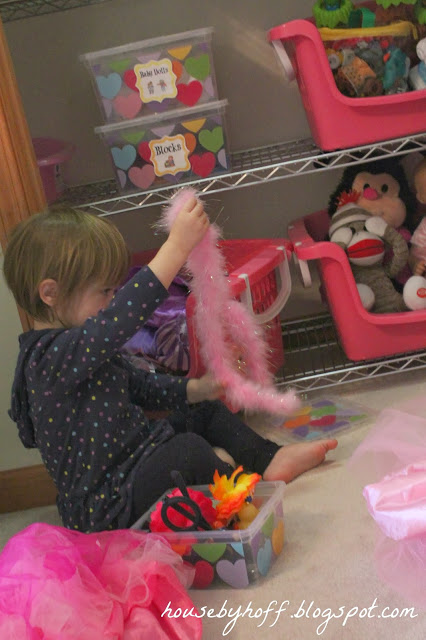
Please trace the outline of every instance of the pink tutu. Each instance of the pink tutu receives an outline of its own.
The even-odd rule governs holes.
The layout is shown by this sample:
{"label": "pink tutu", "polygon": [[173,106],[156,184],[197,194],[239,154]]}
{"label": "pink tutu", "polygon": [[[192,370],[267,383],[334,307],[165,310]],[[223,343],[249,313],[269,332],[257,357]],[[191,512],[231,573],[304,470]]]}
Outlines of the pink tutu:
{"label": "pink tutu", "polygon": [[[130,530],[85,534],[37,522],[11,538],[0,555],[0,638],[12,640],[92,640],[99,638],[106,640],[140,640],[145,637],[160,640],[199,640],[202,634],[202,624],[185,589],[192,582],[193,570],[184,565],[181,558],[158,536]],[[171,609],[193,610],[193,616],[174,618],[162,614],[171,600]]]}
{"label": "pink tutu", "polygon": [[376,569],[380,577],[406,598],[411,605],[426,608],[426,419],[400,411],[388,409],[381,412],[374,427],[354,453],[349,463],[349,468],[361,479],[368,482],[363,491],[369,512],[382,531],[375,552]]}

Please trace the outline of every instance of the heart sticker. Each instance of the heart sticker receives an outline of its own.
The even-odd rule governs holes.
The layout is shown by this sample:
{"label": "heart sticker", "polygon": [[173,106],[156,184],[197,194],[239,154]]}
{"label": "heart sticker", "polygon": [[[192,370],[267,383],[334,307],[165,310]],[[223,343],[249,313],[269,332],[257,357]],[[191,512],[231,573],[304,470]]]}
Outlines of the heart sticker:
{"label": "heart sticker", "polygon": [[196,137],[191,133],[185,133],[184,135],[185,143],[189,153],[190,154],[193,152],[196,147],[196,142],[197,144]]}
{"label": "heart sticker", "polygon": [[215,90],[213,86],[213,82],[211,76],[210,76],[205,80],[204,85],[204,89],[210,96],[214,96],[215,92]]}
{"label": "heart sticker", "polygon": [[263,525],[261,530],[265,536],[269,538],[271,535],[273,530],[274,524],[274,517],[273,513],[271,513]]}
{"label": "heart sticker", "polygon": [[192,48],[191,44],[187,46],[170,49],[168,51],[169,54],[179,60],[184,60],[188,54],[189,54],[192,49]]}
{"label": "heart sticker", "polygon": [[134,145],[138,145],[143,139],[145,135],[145,131],[141,130],[143,131],[131,132],[123,133],[122,136],[126,141]]}
{"label": "heart sticker", "polygon": [[112,102],[111,100],[104,98],[103,97],[102,102],[106,117],[109,118],[110,114],[111,115],[113,107]]}
{"label": "heart sticker", "polygon": [[211,152],[216,153],[219,149],[223,147],[224,143],[223,131],[222,127],[217,126],[211,131],[207,129],[202,130],[199,134],[199,140],[201,145],[206,149]]}
{"label": "heart sticker", "polygon": [[172,133],[175,126],[173,123],[172,125],[168,125],[160,127],[152,128],[152,133],[160,138],[164,136],[168,136]]}
{"label": "heart sticker", "polygon": [[216,570],[219,577],[227,584],[235,588],[243,588],[248,586],[249,582],[247,572],[246,563],[244,559],[240,559],[233,564],[228,560],[220,560],[216,566]]}
{"label": "heart sticker", "polygon": [[113,101],[113,105],[116,112],[121,116],[127,119],[131,119],[135,117],[139,112],[142,106],[139,95],[140,94],[132,93],[124,97],[121,95],[116,97]]}
{"label": "heart sticker", "polygon": [[214,567],[208,562],[204,560],[200,560],[194,564],[195,573],[192,585],[191,584],[192,588],[202,589],[208,587],[212,583],[214,576]]}
{"label": "heart sticker", "polygon": [[116,147],[111,148],[111,153],[113,157],[114,163],[117,168],[125,170],[129,169],[133,163],[136,158],[136,151],[134,147],[130,145],[126,145],[122,148]]}
{"label": "heart sticker", "polygon": [[199,81],[195,80],[187,84],[181,83],[176,85],[177,87],[177,99],[186,106],[193,106],[197,103],[200,98],[202,94],[203,89],[202,85]]}
{"label": "heart sticker", "polygon": [[147,63],[151,61],[158,61],[160,57],[161,53],[160,50],[159,52],[152,52],[147,54],[143,54],[139,56],[137,56],[137,60],[143,64]]}
{"label": "heart sticker", "polygon": [[275,555],[278,556],[281,552],[283,548],[284,542],[284,525],[282,519],[273,531],[271,540],[272,544],[272,548]]}
{"label": "heart sticker", "polygon": [[220,558],[222,557],[225,552],[226,548],[226,543],[208,543],[206,544],[200,543],[192,545],[193,550],[202,558],[212,563],[216,562]]}
{"label": "heart sticker", "polygon": [[199,131],[202,127],[206,121],[206,120],[207,119],[204,118],[200,119],[190,121],[184,122],[183,121],[182,126],[186,129],[195,133]]}
{"label": "heart sticker", "polygon": [[179,80],[181,76],[183,71],[183,67],[181,63],[177,60],[173,60],[172,63],[172,69],[175,75],[177,80]]}
{"label": "heart sticker", "polygon": [[225,149],[222,149],[218,152],[217,157],[220,164],[220,165],[226,169],[228,168],[227,155]]}
{"label": "heart sticker", "polygon": [[141,168],[139,167],[132,167],[129,171],[128,176],[132,183],[136,186],[142,189],[148,189],[154,181],[156,177],[153,166],[148,164]]}
{"label": "heart sticker", "polygon": [[127,177],[125,172],[119,169],[117,171],[117,175],[119,182],[121,188],[124,188],[125,185],[127,180]]}
{"label": "heart sticker", "polygon": [[263,577],[268,573],[270,567],[272,555],[272,548],[271,541],[269,538],[265,543],[264,547],[259,549],[257,556],[257,563],[259,571]]}
{"label": "heart sticker", "polygon": [[125,84],[132,90],[136,92],[140,92],[136,86],[136,82],[137,80],[136,75],[133,69],[127,69],[123,75],[123,79]]}
{"label": "heart sticker", "polygon": [[131,64],[131,60],[129,59],[124,59],[120,60],[115,60],[109,63],[110,68],[114,71],[121,73],[127,69]]}
{"label": "heart sticker", "polygon": [[214,154],[210,152],[205,153],[200,155],[198,154],[194,154],[189,157],[190,161],[193,172],[200,177],[208,177],[214,169],[216,162],[216,158]]}
{"label": "heart sticker", "polygon": [[149,146],[149,143],[145,141],[140,143],[137,148],[138,153],[140,157],[144,160],[149,163],[151,163],[151,150]]}
{"label": "heart sticker", "polygon": [[210,60],[208,54],[203,54],[197,57],[189,57],[185,62],[184,66],[189,75],[199,80],[203,80],[209,75],[210,71]]}
{"label": "heart sticker", "polygon": [[102,97],[112,99],[117,95],[120,90],[122,83],[121,76],[117,73],[112,73],[107,76],[96,76],[96,81],[98,89]]}

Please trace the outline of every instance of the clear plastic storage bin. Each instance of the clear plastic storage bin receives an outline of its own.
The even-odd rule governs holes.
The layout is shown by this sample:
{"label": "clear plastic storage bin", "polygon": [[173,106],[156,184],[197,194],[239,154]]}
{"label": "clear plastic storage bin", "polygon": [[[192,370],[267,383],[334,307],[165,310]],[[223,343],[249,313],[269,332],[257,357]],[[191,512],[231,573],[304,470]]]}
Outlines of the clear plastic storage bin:
{"label": "clear plastic storage bin", "polygon": [[[284,520],[282,503],[285,489],[285,482],[261,482],[256,485],[253,503],[259,510],[259,514],[246,530],[226,530],[183,532],[167,532],[161,534],[170,544],[174,550],[182,556],[184,561],[196,568],[192,588],[222,587],[227,586],[239,589],[246,587],[267,575],[271,567],[282,550],[284,542]],[[151,512],[155,509],[156,503],[130,528],[135,529],[143,529],[147,528]],[[212,496],[207,485],[190,487],[201,491],[207,496]],[[167,490],[161,497],[160,502],[171,490]]]}
{"label": "clear plastic storage bin", "polygon": [[160,113],[171,109],[194,106],[217,100],[217,89],[211,47],[213,28],[205,28],[168,36],[155,38],[81,55],[80,59],[91,73],[92,82],[105,122],[125,121],[153,113]]}
{"label": "clear plastic storage bin", "polygon": [[226,99],[212,103],[139,118],[125,123],[116,123],[95,128],[95,132],[101,136],[109,151],[119,187],[123,193],[146,190],[162,186],[168,186],[189,180],[206,178],[229,171],[229,159],[225,120]]}

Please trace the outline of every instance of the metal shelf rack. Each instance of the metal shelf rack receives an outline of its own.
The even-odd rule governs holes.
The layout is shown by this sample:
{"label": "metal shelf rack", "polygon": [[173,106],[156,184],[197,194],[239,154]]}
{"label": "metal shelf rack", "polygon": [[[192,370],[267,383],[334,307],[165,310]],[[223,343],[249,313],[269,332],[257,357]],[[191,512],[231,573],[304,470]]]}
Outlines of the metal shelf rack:
{"label": "metal shelf rack", "polygon": [[69,9],[77,8],[106,1],[107,0],[0,0],[0,17],[4,23],[30,17],[33,17],[50,13],[63,11]]}
{"label": "metal shelf rack", "polygon": [[[304,392],[400,373],[404,371],[424,368],[426,364],[426,351],[406,354],[371,361],[353,362],[347,359],[339,343],[332,319],[328,314],[289,322],[283,324],[283,337],[285,356],[285,366],[277,377],[277,385],[290,386]],[[251,186],[289,177],[344,167],[350,164],[359,164],[370,159],[380,159],[426,149],[426,132],[415,135],[333,152],[322,152],[309,138],[232,153],[232,171],[213,179],[206,179],[190,182],[202,195]],[[175,190],[177,186],[170,186],[124,196],[119,195],[115,181],[106,181],[68,190],[63,199],[100,216],[109,216],[150,206],[164,204]]]}
{"label": "metal shelf rack", "polygon": [[351,383],[423,368],[426,366],[426,351],[406,353],[380,359],[354,362],[347,359],[339,343],[332,319],[327,313],[316,316],[288,322],[282,325],[285,360],[284,368],[277,375],[277,386],[290,386],[300,391],[306,392],[333,386]]}
{"label": "metal shelf rack", "polygon": [[[350,164],[358,164],[371,159],[380,159],[426,149],[426,132],[410,136],[332,152],[323,152],[313,143],[312,139],[303,139],[235,152],[231,154],[231,171],[214,178],[206,178],[184,183],[196,187],[200,194],[204,195],[261,184],[285,178],[344,167]],[[67,191],[63,198],[75,206],[82,208],[100,216],[109,216],[165,203],[176,189],[176,185],[160,187],[149,191],[125,195],[119,194],[115,181],[111,180],[73,188]]]}

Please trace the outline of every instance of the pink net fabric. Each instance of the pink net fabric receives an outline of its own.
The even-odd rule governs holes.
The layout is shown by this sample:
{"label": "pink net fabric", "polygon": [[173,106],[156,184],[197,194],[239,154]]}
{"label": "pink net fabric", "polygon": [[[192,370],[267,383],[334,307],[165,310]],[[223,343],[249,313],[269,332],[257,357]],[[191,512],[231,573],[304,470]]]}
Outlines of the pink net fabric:
{"label": "pink net fabric", "polygon": [[375,562],[378,575],[393,588],[407,599],[408,604],[426,609],[426,419],[422,418],[426,404],[422,399],[411,405],[410,410],[421,415],[390,409],[381,412],[374,426],[350,459],[348,467],[366,485],[363,491],[368,510],[377,523],[381,531],[375,551]]}
{"label": "pink net fabric", "polygon": [[[98,638],[105,640],[139,640],[143,637],[159,640],[199,640],[202,634],[202,624],[185,589],[190,585],[193,577],[193,570],[184,565],[181,558],[158,536],[130,530],[85,534],[37,522],[11,538],[0,556],[0,638],[11,640],[91,640]],[[162,614],[171,600],[171,610],[193,610],[193,616],[172,618]]]}

